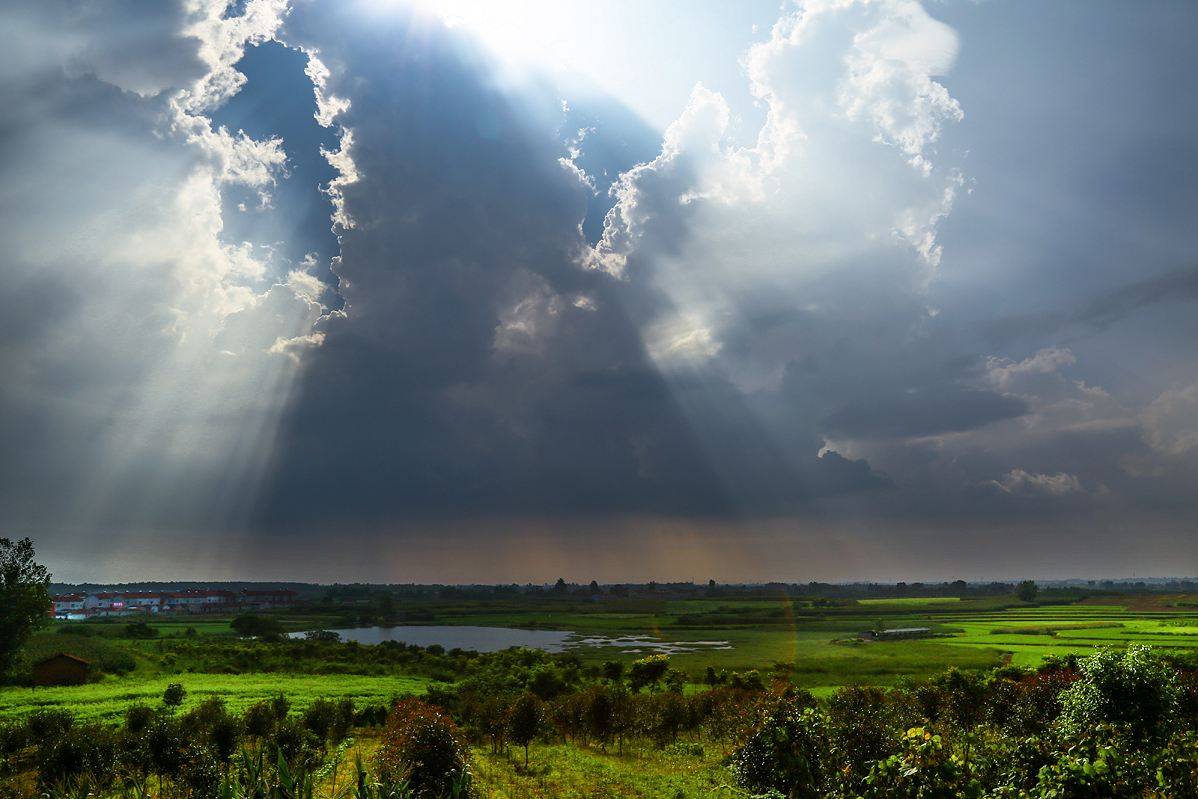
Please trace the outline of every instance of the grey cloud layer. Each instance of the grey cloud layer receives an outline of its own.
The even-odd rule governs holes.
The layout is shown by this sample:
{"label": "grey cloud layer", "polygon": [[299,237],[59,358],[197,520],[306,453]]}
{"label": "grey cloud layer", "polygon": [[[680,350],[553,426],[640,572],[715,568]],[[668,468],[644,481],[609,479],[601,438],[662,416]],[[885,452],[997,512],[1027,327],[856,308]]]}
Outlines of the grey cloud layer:
{"label": "grey cloud layer", "polygon": [[[79,28],[61,48],[29,48],[0,88],[13,113],[0,128],[5,195],[0,224],[9,245],[0,297],[6,387],[0,390],[4,520],[64,542],[91,526],[254,537],[464,520],[475,533],[499,518],[585,519],[578,529],[633,515],[678,519],[872,525],[918,547],[979,531],[1054,523],[1069,538],[1103,516],[1174,532],[1195,518],[1193,479],[1198,459],[1198,365],[1183,347],[1187,324],[1157,310],[1192,311],[1195,280],[1190,264],[1114,267],[1101,246],[1102,198],[1071,193],[1062,202],[1093,211],[1091,225],[1053,232],[1076,250],[1075,234],[1095,236],[1094,269],[1109,278],[1091,287],[1073,258],[1043,268],[1044,294],[1019,270],[1029,246],[1052,247],[1053,238],[1004,240],[1001,229],[1039,230],[1034,206],[1014,210],[988,183],[1004,168],[1015,182],[1036,164],[1001,163],[1000,129],[962,141],[972,110],[1001,79],[988,44],[974,66],[969,20],[993,11],[967,4],[931,9],[965,28],[965,39],[913,1],[846,4],[813,0],[784,10],[776,28],[746,56],[746,79],[767,120],[752,142],[735,141],[724,98],[699,86],[653,157],[608,144],[647,138],[630,117],[556,93],[548,82],[512,88],[459,32],[410,14],[349,15],[333,3],[255,3],[237,20],[169,7],[43,7],[35,14],[6,13],[12,27],[53,42],[59,20]],[[230,106],[246,121],[286,81],[246,80],[233,67],[246,44],[275,39],[308,63],[302,110],[323,125],[323,138],[276,112],[266,133],[240,134],[211,122]],[[315,175],[328,176],[340,256],[326,264],[326,231],[287,233]],[[138,19],[136,26],[90,26],[89,16]],[[1126,357],[1143,346],[1159,347],[1159,364]],[[591,184],[619,173],[606,200]],[[1119,139],[1151,138],[1147,119]],[[1069,58],[1099,57],[1075,41]],[[598,240],[595,213],[610,206]],[[301,58],[269,61],[297,71]]]}

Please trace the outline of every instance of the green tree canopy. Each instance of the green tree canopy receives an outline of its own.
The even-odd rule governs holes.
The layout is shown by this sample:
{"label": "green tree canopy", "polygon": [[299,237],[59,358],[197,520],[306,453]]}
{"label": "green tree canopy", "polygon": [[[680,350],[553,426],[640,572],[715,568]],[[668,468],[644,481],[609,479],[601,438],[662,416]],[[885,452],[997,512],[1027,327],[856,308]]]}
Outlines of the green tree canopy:
{"label": "green tree canopy", "polygon": [[1016,592],[1019,599],[1026,602],[1033,602],[1036,598],[1039,592],[1038,587],[1034,581],[1030,580],[1025,580],[1018,585]]}
{"label": "green tree canopy", "polygon": [[13,541],[7,538],[0,538],[0,674],[7,674],[11,669],[19,650],[34,629],[46,623],[51,604],[51,597],[48,590],[50,575],[46,568],[36,562],[33,544],[29,538]]}

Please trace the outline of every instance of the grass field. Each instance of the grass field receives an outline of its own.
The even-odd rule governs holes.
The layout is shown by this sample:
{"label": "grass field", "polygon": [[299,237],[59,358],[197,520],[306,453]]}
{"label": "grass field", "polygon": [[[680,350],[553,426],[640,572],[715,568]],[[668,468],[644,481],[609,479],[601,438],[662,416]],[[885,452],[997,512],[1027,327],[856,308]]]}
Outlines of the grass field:
{"label": "grass field", "polygon": [[[661,749],[642,743],[628,745],[619,754],[613,745],[605,752],[597,746],[535,742],[530,747],[528,769],[523,766],[523,749],[513,746],[502,754],[493,754],[486,745],[471,747],[475,786],[483,799],[606,799],[611,796],[626,799],[673,799],[677,797],[702,797],[714,799],[747,799],[750,795],[735,785],[733,773],[724,763],[727,750],[709,741],[695,742],[684,738],[677,743]],[[370,733],[357,737],[343,756],[343,763],[350,765],[356,757],[370,763],[377,749],[379,738]],[[330,777],[318,787],[318,797],[331,795]]]}
{"label": "grass field", "polygon": [[474,749],[475,772],[482,794],[490,799],[596,799],[600,797],[625,797],[629,799],[672,799],[676,797],[710,797],[714,799],[736,799],[750,795],[734,785],[732,772],[722,763],[724,752],[708,744],[677,743],[663,750],[628,751],[618,756],[614,751],[605,753],[598,749],[564,745],[534,744],[530,749],[530,769],[523,770],[522,750],[512,749],[504,755],[493,755],[485,748]]}
{"label": "grass field", "polygon": [[[987,669],[1005,662],[1030,666],[1050,655],[1087,654],[1099,647],[1139,643],[1174,651],[1198,649],[1198,608],[1193,597],[1175,597],[1146,606],[1139,598],[1114,598],[1103,604],[1029,605],[1010,598],[966,599],[911,596],[821,608],[800,601],[703,599],[683,601],[568,602],[548,605],[517,601],[423,603],[436,623],[549,628],[605,635],[649,634],[670,641],[727,641],[730,648],[672,655],[671,664],[699,682],[708,666],[733,673],[756,669],[769,674],[780,664],[792,683],[824,695],[843,685],[893,685],[903,679],[930,676],[946,668]],[[188,618],[153,622],[160,635],[154,640],[121,639],[122,624],[91,625],[93,634],[81,638],[77,629],[42,631],[30,644],[31,653],[78,649],[89,655],[127,654],[133,669],[123,677],[107,676],[99,683],[73,688],[0,688],[0,718],[25,714],[40,707],[69,707],[85,718],[111,718],[133,701],[156,702],[168,682],[183,682],[191,703],[218,694],[236,709],[283,690],[299,708],[318,696],[352,696],[364,702],[383,701],[396,694],[423,692],[428,679],[409,675],[270,673],[214,674],[192,673],[194,666],[169,656],[169,642],[183,636],[195,641],[234,636],[226,619]],[[860,642],[857,632],[876,627],[930,626],[937,638],[883,642]],[[629,662],[645,654],[611,646],[575,650],[586,664],[612,660]],[[327,626],[328,616],[296,614],[285,618],[290,630]]]}
{"label": "grass field", "polygon": [[857,600],[857,605],[868,606],[896,606],[901,607],[935,605],[960,602],[960,597],[902,597],[900,598],[889,598],[861,599]]}
{"label": "grass field", "polygon": [[350,697],[360,704],[385,703],[393,696],[423,693],[429,681],[419,677],[371,677],[352,675],[320,676],[265,674],[214,675],[210,674],[186,674],[167,677],[143,678],[109,678],[97,683],[81,686],[34,688],[6,688],[0,691],[0,719],[20,717],[40,709],[67,709],[83,720],[113,720],[119,718],[129,705],[139,703],[159,705],[166,686],[173,682],[181,683],[188,692],[182,708],[187,709],[212,696],[222,697],[230,709],[238,712],[257,701],[284,693],[291,702],[293,710],[302,710],[315,699]]}

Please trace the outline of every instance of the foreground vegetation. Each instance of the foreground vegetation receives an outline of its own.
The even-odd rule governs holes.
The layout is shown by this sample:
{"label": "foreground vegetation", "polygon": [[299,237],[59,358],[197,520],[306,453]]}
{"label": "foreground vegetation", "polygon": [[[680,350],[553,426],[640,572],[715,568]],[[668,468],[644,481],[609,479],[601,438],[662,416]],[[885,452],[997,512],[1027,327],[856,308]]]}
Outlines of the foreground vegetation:
{"label": "foreground vegetation", "polygon": [[684,676],[663,656],[644,657],[627,668],[611,660],[597,677],[566,680],[561,657],[517,649],[491,656],[469,678],[429,690],[426,699],[398,698],[382,704],[316,699],[300,712],[282,693],[234,712],[217,696],[186,707],[187,688],[170,684],[156,702],[133,701],[115,723],[86,722],[63,710],[42,710],[0,726],[5,797],[176,797],[180,799],[288,798],[435,799],[442,797],[827,797],[831,799],[1133,797],[1192,797],[1198,795],[1198,671],[1189,663],[1134,646],[1124,651],[1104,650],[1083,659],[1053,659],[1034,670],[1008,666],[987,673],[953,670],[894,688],[844,687],[823,701],[781,679],[713,674],[703,689],[687,692]]}

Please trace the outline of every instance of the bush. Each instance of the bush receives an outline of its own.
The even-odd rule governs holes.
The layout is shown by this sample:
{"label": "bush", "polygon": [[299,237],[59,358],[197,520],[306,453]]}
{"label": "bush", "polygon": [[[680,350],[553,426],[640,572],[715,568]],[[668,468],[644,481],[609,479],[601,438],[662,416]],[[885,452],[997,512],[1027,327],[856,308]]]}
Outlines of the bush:
{"label": "bush", "polygon": [[54,739],[41,742],[35,757],[39,784],[43,789],[71,784],[80,792],[84,789],[102,791],[112,784],[116,774],[117,750],[115,739],[110,729],[99,725],[73,726]]}
{"label": "bush", "polygon": [[747,789],[756,793],[778,792],[790,799],[818,799],[823,796],[827,780],[823,766],[828,756],[828,740],[825,720],[816,710],[789,699],[781,699],[766,715],[761,723],[744,744],[732,755],[731,764],[739,783]]}
{"label": "bush", "polygon": [[847,687],[839,690],[828,700],[828,735],[833,759],[839,768],[843,787],[856,786],[868,773],[873,763],[897,753],[900,727],[896,722],[894,709],[882,689],[867,687]]}
{"label": "bush", "polygon": [[[1105,725],[1088,730],[1053,762],[1040,769],[1033,795],[1039,797],[1070,799],[1087,799],[1091,797],[1143,797],[1156,781],[1153,767],[1133,743],[1125,739],[1118,730]],[[1185,794],[1167,794],[1171,796],[1181,796]]]}
{"label": "bush", "polygon": [[242,614],[233,619],[229,626],[241,636],[269,639],[275,639],[281,637],[283,630],[282,624],[276,618],[259,616],[252,614]]}
{"label": "bush", "polygon": [[186,695],[186,691],[182,685],[178,683],[172,683],[167,686],[164,692],[162,699],[165,706],[172,707],[177,707],[181,705]]}
{"label": "bush", "polygon": [[154,715],[141,737],[150,769],[161,777],[173,777],[178,774],[184,762],[183,749],[186,742],[186,738],[177,719],[165,713],[159,713]]}
{"label": "bush", "polygon": [[903,739],[900,752],[876,763],[865,778],[860,795],[861,799],[896,799],[900,797],[914,799],[957,799],[961,797],[977,797],[981,791],[966,779],[966,771],[961,761],[953,755],[951,747],[945,746],[941,736],[921,727],[909,729]]}
{"label": "bush", "polygon": [[150,639],[158,636],[158,630],[143,621],[126,624],[122,633],[124,637],[135,639]]}
{"label": "bush", "polygon": [[26,727],[29,744],[40,747],[51,743],[55,740],[64,736],[74,724],[74,715],[64,710],[39,710],[30,715],[26,722]]}
{"label": "bush", "polygon": [[124,717],[124,725],[127,732],[136,735],[141,733],[148,726],[154,715],[155,711],[151,708],[142,704],[136,704],[127,707]]}
{"label": "bush", "polygon": [[660,681],[665,675],[669,668],[669,659],[667,655],[659,654],[645,657],[633,662],[629,672],[630,687],[635,692],[644,687],[652,686]]}
{"label": "bush", "polygon": [[18,752],[28,745],[29,735],[27,728],[23,725],[10,722],[0,723],[0,763],[9,763]]}
{"label": "bush", "polygon": [[303,725],[323,742],[327,740],[335,744],[344,740],[352,729],[354,714],[352,700],[346,699],[336,702],[325,699],[316,699],[301,716]]}
{"label": "bush", "polygon": [[215,696],[206,700],[185,715],[181,720],[182,726],[194,742],[202,744],[216,760],[223,763],[229,760],[236,748],[241,736],[241,722],[228,712],[222,699]]}
{"label": "bush", "polygon": [[186,787],[188,799],[216,799],[220,795],[221,771],[218,761],[209,750],[195,744],[187,745],[177,781]]}
{"label": "bush", "polygon": [[1158,743],[1173,731],[1173,725],[1179,711],[1179,686],[1176,671],[1145,646],[1131,646],[1124,652],[1103,650],[1081,661],[1079,665],[1080,677],[1061,696],[1060,728],[1068,738],[1084,738],[1089,731],[1105,724],[1119,728],[1126,733],[1128,745],[1141,746]]}
{"label": "bush", "polygon": [[277,719],[275,712],[270,701],[262,700],[247,708],[243,717],[243,729],[247,735],[258,738],[263,738],[269,735],[273,729]]}
{"label": "bush", "polygon": [[321,756],[323,741],[319,739],[297,719],[292,717],[279,720],[275,725],[271,739],[283,759],[290,767],[303,770],[317,766]]}
{"label": "bush", "polygon": [[417,699],[403,699],[394,704],[375,757],[381,782],[397,785],[405,783],[415,799],[440,799],[447,796],[462,797],[470,795],[472,777],[468,756],[468,749],[456,725],[439,710]]}

